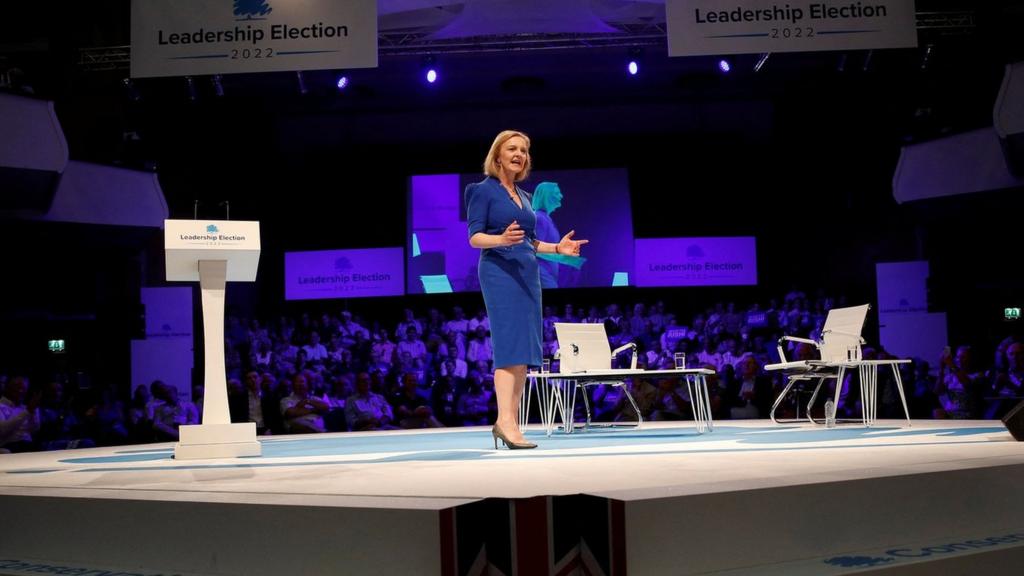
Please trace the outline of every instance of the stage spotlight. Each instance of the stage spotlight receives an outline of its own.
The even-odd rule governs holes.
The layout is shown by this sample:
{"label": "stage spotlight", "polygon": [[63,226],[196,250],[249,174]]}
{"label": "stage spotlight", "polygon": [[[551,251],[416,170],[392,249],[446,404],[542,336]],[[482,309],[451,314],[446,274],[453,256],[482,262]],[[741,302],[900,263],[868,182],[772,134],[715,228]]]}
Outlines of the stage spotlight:
{"label": "stage spotlight", "polygon": [[337,80],[336,85],[339,91],[344,90],[349,85],[350,81],[346,75],[340,75]]}
{"label": "stage spotlight", "polygon": [[755,64],[753,69],[755,73],[760,71],[764,65],[767,61],[771,54],[770,52],[766,53],[763,53]]}
{"label": "stage spotlight", "polygon": [[729,73],[731,70],[731,66],[730,62],[726,59],[720,59],[718,63],[718,69],[723,73]]}
{"label": "stage spotlight", "polygon": [[629,51],[629,58],[627,68],[629,75],[635,76],[639,73],[642,57],[642,53],[640,48],[633,47]]}
{"label": "stage spotlight", "polygon": [[308,94],[308,88],[305,81],[303,71],[297,71],[296,74],[297,85],[298,91],[300,95],[304,95]]}
{"label": "stage spotlight", "polygon": [[193,76],[185,76],[186,84],[186,95],[189,101],[194,102],[197,100],[197,88]]}
{"label": "stage spotlight", "polygon": [[218,97],[223,97],[225,93],[222,81],[222,76],[218,74],[211,77],[211,83],[213,88],[214,94]]}
{"label": "stage spotlight", "polygon": [[439,78],[438,69],[436,65],[436,59],[432,56],[424,57],[423,66],[426,82],[433,85]]}

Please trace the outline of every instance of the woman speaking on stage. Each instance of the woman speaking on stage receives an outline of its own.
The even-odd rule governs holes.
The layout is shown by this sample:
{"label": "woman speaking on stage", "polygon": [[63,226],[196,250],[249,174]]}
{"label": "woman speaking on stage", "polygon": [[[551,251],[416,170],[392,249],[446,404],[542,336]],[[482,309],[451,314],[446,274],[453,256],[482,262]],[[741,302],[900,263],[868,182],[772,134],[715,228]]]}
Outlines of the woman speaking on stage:
{"label": "woman speaking on stage", "polygon": [[490,322],[494,361],[494,377],[498,414],[492,433],[496,449],[499,438],[509,449],[536,448],[535,444],[526,441],[517,422],[518,407],[525,388],[528,367],[542,365],[542,316],[541,285],[537,259],[537,253],[579,255],[581,246],[588,240],[573,240],[574,231],[570,231],[557,243],[542,242],[535,237],[536,217],[527,194],[516,184],[527,178],[531,170],[530,141],[525,133],[507,130],[497,134],[483,163],[484,180],[467,186],[465,190],[469,241],[472,246],[481,250],[478,270],[481,288]]}

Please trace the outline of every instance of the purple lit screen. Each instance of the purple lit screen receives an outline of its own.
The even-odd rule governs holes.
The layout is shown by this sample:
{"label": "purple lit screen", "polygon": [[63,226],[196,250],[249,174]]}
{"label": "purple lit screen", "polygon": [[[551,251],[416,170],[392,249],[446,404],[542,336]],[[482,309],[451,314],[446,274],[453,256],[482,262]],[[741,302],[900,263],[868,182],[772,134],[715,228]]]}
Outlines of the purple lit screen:
{"label": "purple lit screen", "polygon": [[736,285],[757,285],[756,241],[754,237],[695,237],[682,238],[637,239],[635,245],[636,272],[635,285],[641,287]]}
{"label": "purple lit screen", "polygon": [[[541,182],[556,182],[562,195],[561,206],[551,211],[550,220],[560,236],[574,229],[576,238],[590,241],[582,250],[583,262],[577,267],[541,259],[542,281],[545,288],[612,286],[619,272],[618,286],[633,273],[633,236],[628,177],[625,169],[535,171],[519,186],[532,196]],[[482,174],[415,175],[410,179],[407,293],[424,293],[424,278],[448,277],[453,292],[478,291],[477,268],[480,251],[469,245],[463,192],[468,183],[482,181]],[[543,237],[542,241],[558,241]]]}
{"label": "purple lit screen", "polygon": [[404,263],[403,248],[386,248],[291,252],[285,253],[285,300],[296,300],[390,296],[403,295]]}

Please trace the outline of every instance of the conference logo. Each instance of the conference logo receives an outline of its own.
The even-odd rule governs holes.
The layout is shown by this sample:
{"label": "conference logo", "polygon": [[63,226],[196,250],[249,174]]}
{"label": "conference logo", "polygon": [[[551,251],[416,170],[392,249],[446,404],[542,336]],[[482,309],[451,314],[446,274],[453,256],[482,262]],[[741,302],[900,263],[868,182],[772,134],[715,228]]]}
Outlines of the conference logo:
{"label": "conference logo", "polygon": [[934,560],[945,555],[957,555],[977,552],[985,548],[1005,546],[1019,547],[1024,545],[1024,533],[1013,533],[1000,536],[992,536],[984,538],[959,541],[921,547],[897,548],[876,552],[876,556],[837,556],[822,560],[824,564],[841,568],[867,568],[894,563],[901,563],[921,561],[921,559]]}
{"label": "conference logo", "polygon": [[219,230],[217,226],[212,224],[206,227],[207,234],[208,233],[215,233],[219,232]]}
{"label": "conference logo", "polygon": [[353,266],[349,258],[345,257],[338,257],[334,262],[334,269],[343,271],[346,270],[352,270]]}
{"label": "conference logo", "polygon": [[686,257],[692,259],[701,259],[705,257],[705,253],[703,249],[700,245],[694,244],[690,244],[686,249]]}
{"label": "conference logo", "polygon": [[872,567],[893,562],[895,559],[889,558],[862,556],[841,556],[830,558],[824,561],[827,564],[839,567],[848,568],[855,568]]}
{"label": "conference logo", "polygon": [[262,20],[266,16],[273,11],[266,0],[234,0],[234,16],[236,16],[236,21],[257,20]]}

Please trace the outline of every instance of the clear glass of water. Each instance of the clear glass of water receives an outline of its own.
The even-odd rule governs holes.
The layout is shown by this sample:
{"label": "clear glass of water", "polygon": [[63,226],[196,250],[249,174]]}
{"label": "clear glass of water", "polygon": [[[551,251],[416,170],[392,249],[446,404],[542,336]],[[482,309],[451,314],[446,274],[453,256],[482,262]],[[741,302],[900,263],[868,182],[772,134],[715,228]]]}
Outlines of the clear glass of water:
{"label": "clear glass of water", "polygon": [[676,352],[674,355],[674,363],[675,369],[680,370],[685,369],[686,365],[685,353],[681,352]]}
{"label": "clear glass of water", "polygon": [[544,358],[542,362],[541,369],[541,373],[549,373],[550,371],[551,360],[547,358]]}

